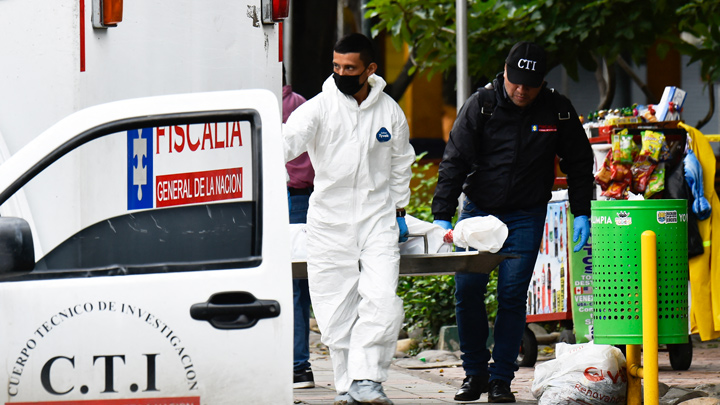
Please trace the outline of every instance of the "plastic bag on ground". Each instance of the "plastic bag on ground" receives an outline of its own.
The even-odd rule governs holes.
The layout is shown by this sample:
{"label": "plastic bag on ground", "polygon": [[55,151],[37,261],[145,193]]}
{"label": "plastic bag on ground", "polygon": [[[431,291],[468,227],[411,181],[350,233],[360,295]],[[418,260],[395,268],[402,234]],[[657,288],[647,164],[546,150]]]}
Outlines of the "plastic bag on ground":
{"label": "plastic bag on ground", "polygon": [[467,218],[457,223],[452,233],[454,244],[459,247],[464,248],[473,248],[481,252],[485,252],[496,253],[501,249],[508,235],[508,230],[506,225],[496,217],[490,215],[486,216]]}
{"label": "plastic bag on ground", "polygon": [[610,345],[598,345],[591,343],[573,345],[559,342],[556,346],[556,358],[540,364],[535,367],[534,379],[532,385],[532,393],[538,400],[539,405],[587,404],[591,405],[626,404],[627,379],[626,360],[620,349]]}

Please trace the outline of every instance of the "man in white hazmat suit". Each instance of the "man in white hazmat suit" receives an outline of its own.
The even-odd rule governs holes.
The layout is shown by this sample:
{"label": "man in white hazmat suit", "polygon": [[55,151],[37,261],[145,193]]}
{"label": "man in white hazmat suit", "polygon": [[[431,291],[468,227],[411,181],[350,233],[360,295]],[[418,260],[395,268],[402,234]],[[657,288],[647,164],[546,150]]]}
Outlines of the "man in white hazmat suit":
{"label": "man in white hazmat suit", "polygon": [[283,128],[286,162],[307,151],[315,170],[315,188],[310,200],[307,218],[307,269],[312,305],[324,343],[329,347],[338,395],[334,404],[372,403],[377,404],[393,404],[383,392],[381,383],[387,380],[387,371],[396,349],[397,336],[403,320],[402,300],[396,295],[399,271],[399,242],[408,239],[403,209],[410,197],[409,185],[415,154],[409,142],[409,130],[405,116],[398,104],[383,92],[386,82],[374,73],[377,69],[370,40],[361,34],[351,34],[340,39],[335,46],[333,56],[334,75],[326,80],[320,93],[293,112]]}

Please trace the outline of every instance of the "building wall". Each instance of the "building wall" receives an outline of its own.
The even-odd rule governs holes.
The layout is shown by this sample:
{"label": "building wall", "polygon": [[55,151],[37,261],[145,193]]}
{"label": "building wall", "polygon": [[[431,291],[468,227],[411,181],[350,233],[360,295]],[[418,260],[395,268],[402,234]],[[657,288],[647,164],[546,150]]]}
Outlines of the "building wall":
{"label": "building wall", "polygon": [[[578,113],[586,116],[591,112],[596,110],[599,102],[599,92],[593,72],[581,69],[579,73],[579,81],[576,82],[569,78],[562,67],[557,67],[549,72],[546,78],[549,87],[553,87],[563,94],[570,98]],[[698,62],[687,66],[690,57],[682,56],[681,61],[682,71],[680,87],[687,92],[686,100],[681,115],[681,119],[691,126],[696,126],[698,122],[707,115],[709,103],[708,91],[710,91],[700,79],[700,66]],[[700,130],[705,134],[720,134],[720,86],[716,83],[712,89],[715,93],[716,105],[712,119]],[[646,97],[638,85],[630,80],[629,104],[619,101],[621,92],[617,91],[614,99],[611,108],[625,107],[633,103],[644,104]],[[645,65],[638,67],[634,67],[634,71],[643,79],[647,76]],[[661,96],[661,91],[656,97]]]}

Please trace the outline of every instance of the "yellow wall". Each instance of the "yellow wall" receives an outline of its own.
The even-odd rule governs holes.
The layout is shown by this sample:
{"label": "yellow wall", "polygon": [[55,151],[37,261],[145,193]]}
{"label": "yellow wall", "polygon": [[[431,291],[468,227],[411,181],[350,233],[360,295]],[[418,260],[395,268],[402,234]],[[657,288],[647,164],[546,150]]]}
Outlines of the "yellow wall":
{"label": "yellow wall", "polygon": [[415,77],[412,84],[405,95],[406,105],[406,112],[409,117],[409,122],[411,134],[413,138],[442,138],[443,109],[442,90],[442,81],[440,75],[434,75],[429,81],[427,75],[423,74]]}
{"label": "yellow wall", "polygon": [[[418,74],[399,102],[407,118],[410,129],[411,138],[445,138],[444,133],[449,133],[445,116],[446,112],[442,98],[442,78],[440,74],[434,75],[430,80],[426,74]],[[386,44],[385,67],[387,81],[393,81],[401,72],[408,54],[407,46],[400,52],[395,49],[391,42],[390,37],[386,35]],[[454,108],[451,107],[452,115],[450,127],[454,118]]]}

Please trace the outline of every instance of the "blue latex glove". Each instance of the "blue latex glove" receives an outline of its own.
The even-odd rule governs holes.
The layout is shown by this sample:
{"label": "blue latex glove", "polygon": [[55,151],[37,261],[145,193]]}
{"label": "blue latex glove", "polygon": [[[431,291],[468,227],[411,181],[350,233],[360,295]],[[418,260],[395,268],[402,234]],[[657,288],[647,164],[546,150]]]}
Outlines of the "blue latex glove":
{"label": "blue latex glove", "polygon": [[709,202],[704,196],[702,167],[700,163],[692,150],[689,150],[684,160],[684,170],[685,178],[692,192],[694,199],[692,206],[692,211],[695,213],[699,220],[704,220],[710,217],[711,213],[711,207]]}
{"label": "blue latex glove", "polygon": [[573,242],[577,242],[579,238],[581,242],[574,246],[573,252],[579,252],[587,242],[590,235],[590,225],[588,216],[583,215],[581,216],[575,217],[573,226],[574,230],[573,237]]}
{"label": "blue latex glove", "polygon": [[409,233],[407,225],[404,217],[396,217],[399,228],[399,242],[406,242],[408,239],[408,235]]}
{"label": "blue latex glove", "polygon": [[450,221],[442,220],[435,220],[434,219],[433,224],[441,226],[443,229],[448,230],[452,229],[452,225]]}

